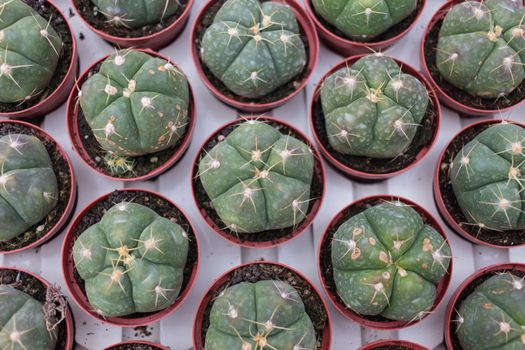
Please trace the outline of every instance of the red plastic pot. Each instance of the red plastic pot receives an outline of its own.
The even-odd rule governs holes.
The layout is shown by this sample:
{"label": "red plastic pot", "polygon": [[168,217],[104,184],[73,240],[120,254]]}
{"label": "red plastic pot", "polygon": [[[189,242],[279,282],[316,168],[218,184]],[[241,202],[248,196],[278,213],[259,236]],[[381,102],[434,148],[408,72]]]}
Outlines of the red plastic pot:
{"label": "red plastic pot", "polygon": [[[258,117],[245,117],[236,119],[225,124],[216,130],[204,141],[195,157],[192,169],[192,178],[191,183],[193,198],[200,214],[211,229],[222,237],[231,242],[249,248],[268,248],[275,247],[296,238],[310,226],[315,218],[322,204],[326,189],[326,176],[324,166],[320,156],[315,147],[303,133],[291,125],[279,120],[266,116],[260,116]],[[198,172],[198,165],[201,158],[206,154],[204,150],[209,143],[218,140],[219,136],[225,136],[222,131],[232,125],[242,123],[248,120],[256,120],[279,124],[292,132],[290,133],[308,145],[314,154],[314,180],[316,179],[322,188],[320,196],[313,200],[306,217],[302,223],[295,228],[291,234],[283,236],[277,239],[264,241],[250,241],[241,239],[236,235],[227,232],[222,222],[217,222],[207,213],[206,209],[198,199],[195,194],[200,184],[200,180],[197,176]]]}
{"label": "red plastic pot", "polygon": [[[190,97],[188,112],[189,123],[181,144],[179,147],[167,161],[148,173],[141,176],[131,177],[114,177],[104,171],[104,170],[89,154],[83,143],[83,138],[79,129],[78,121],[80,105],[78,102],[78,96],[79,90],[84,82],[89,78],[89,72],[111,55],[107,55],[92,64],[80,77],[77,83],[77,88],[71,90],[67,103],[66,116],[67,127],[70,139],[74,149],[84,164],[93,170],[98,174],[108,179],[112,180],[125,182],[144,181],[158,176],[169,169],[183,157],[191,142],[194,128],[196,123],[194,94],[190,83],[188,82]],[[154,51],[147,49],[137,50],[165,60],[177,67],[177,65],[170,59]]]}
{"label": "red plastic pot", "polygon": [[322,342],[317,346],[319,350],[330,350],[332,333],[331,328],[331,318],[326,304],[319,291],[311,281],[299,272],[291,267],[277,262],[263,261],[258,261],[240,265],[226,272],[215,281],[204,295],[201,300],[194,319],[193,334],[193,339],[194,349],[199,350],[205,349],[202,337],[202,333],[204,325],[204,318],[206,310],[209,304],[213,302],[217,296],[217,291],[223,287],[225,288],[230,286],[230,282],[232,277],[236,271],[247,267],[259,265],[264,266],[275,266],[279,267],[285,271],[295,275],[300,279],[307,283],[311,287],[312,293],[312,297],[315,296],[322,303],[322,307],[326,314],[326,324],[321,333],[322,337]]}
{"label": "red plastic pot", "polygon": [[312,0],[306,0],[305,2],[306,8],[316,27],[320,38],[322,39],[325,44],[343,56],[347,57],[353,55],[383,51],[397,42],[409,33],[418,21],[426,5],[426,0],[421,0],[422,4],[419,8],[415,17],[408,27],[398,34],[390,38],[378,41],[362,42],[353,40],[343,37],[337,35],[324,25],[320,16],[318,16],[311,1]]}
{"label": "red plastic pot", "polygon": [[0,112],[0,116],[16,119],[27,118],[34,118],[43,116],[51,112],[61,106],[67,98],[74,86],[79,67],[78,53],[74,33],[72,28],[67,18],[52,2],[48,0],[43,6],[49,5],[57,12],[60,14],[64,21],[68,25],[70,38],[71,38],[71,57],[66,75],[56,89],[52,92],[45,99],[34,105],[22,110],[10,112]]}
{"label": "red plastic pot", "polygon": [[61,146],[52,136],[42,129],[29,123],[21,121],[8,120],[0,121],[0,126],[5,125],[16,125],[24,127],[30,130],[28,133],[34,135],[42,141],[48,141],[54,144],[54,146],[58,152],[67,164],[68,171],[71,185],[70,192],[67,200],[67,204],[58,221],[49,229],[47,233],[35,241],[21,248],[7,251],[0,251],[0,254],[12,254],[37,247],[46,243],[60,233],[63,227],[67,225],[75,208],[77,200],[77,184],[74,172],[73,167],[67,154]]}
{"label": "red plastic pot", "polygon": [[429,350],[429,349],[423,346],[410,342],[402,340],[381,340],[366,345],[358,349],[359,350],[372,350],[377,349],[382,347],[386,347],[390,346],[395,347],[402,347],[407,349],[408,350]]}
{"label": "red plastic pot", "polygon": [[[62,349],[68,350],[72,350],[75,344],[75,330],[74,319],[71,312],[69,305],[66,309],[65,319],[61,322],[65,324],[66,329],[65,336],[65,347]],[[39,281],[46,290],[52,285],[40,276],[34,273],[27,270],[15,267],[0,267],[0,271],[7,271],[5,270],[17,271],[21,276],[26,275]]]}
{"label": "red plastic pot", "polygon": [[467,278],[458,288],[450,300],[446,310],[444,321],[445,344],[447,349],[454,350],[462,350],[461,346],[458,348],[454,346],[454,343],[459,344],[459,340],[457,338],[456,328],[453,324],[456,319],[457,313],[463,300],[471,294],[465,290],[472,285],[476,287],[492,275],[503,272],[518,272],[525,276],[525,264],[519,263],[506,263],[488,266],[476,272]]}
{"label": "red plastic pot", "polygon": [[92,31],[103,39],[120,48],[133,48],[137,49],[142,48],[148,48],[154,50],[158,50],[168,45],[176,39],[183,31],[188,21],[190,15],[194,0],[188,0],[187,5],[181,15],[172,24],[161,30],[152,34],[140,37],[121,37],[110,34],[96,28],[83,17],[77,6],[76,1],[72,0],[71,3],[86,26]]}
{"label": "red plastic pot", "polygon": [[429,312],[419,319],[411,322],[392,320],[377,320],[360,315],[348,308],[335,291],[335,286],[330,285],[326,271],[331,269],[331,266],[324,266],[321,256],[323,253],[330,254],[333,235],[339,226],[352,216],[358,214],[358,212],[352,213],[351,210],[356,205],[375,205],[387,201],[399,201],[410,206],[419,213],[426,223],[435,229],[445,240],[451,249],[452,248],[445,232],[437,220],[425,209],[418,204],[408,199],[402,197],[390,195],[376,195],[363,198],[355,201],[340,211],[331,221],[327,227],[321,240],[317,254],[318,271],[321,283],[328,297],[339,312],[349,319],[365,327],[382,330],[397,330],[418,324],[437,308],[441,304],[450,284],[453,268],[453,261],[451,258],[447,272],[436,287],[437,290],[433,305]]}
{"label": "red plastic pot", "polygon": [[103,350],[113,350],[119,347],[120,346],[127,346],[140,345],[149,346],[156,349],[161,350],[169,350],[169,348],[159,344],[151,343],[153,342],[142,341],[136,340],[138,341],[131,341],[123,342],[109,346]]}
{"label": "red plastic pot", "polygon": [[404,62],[392,57],[401,68],[404,73],[412,75],[424,84],[429,94],[430,101],[429,106],[433,106],[436,115],[434,118],[434,132],[431,143],[421,149],[418,154],[414,162],[399,170],[385,173],[370,173],[351,168],[343,163],[335,157],[332,153],[337,151],[329,151],[327,147],[321,140],[322,136],[325,140],[327,135],[322,135],[321,129],[317,127],[314,112],[318,108],[322,114],[320,91],[323,82],[333,73],[342,68],[351,66],[360,59],[369,54],[360,54],[343,60],[329,70],[320,80],[316,85],[310,107],[310,126],[315,140],[321,152],[331,165],[348,176],[357,180],[372,181],[379,181],[387,179],[400,174],[409,170],[416,166],[430,151],[436,142],[441,123],[441,109],[439,101],[432,86],[422,74],[417,70]]}
{"label": "red plastic pot", "polygon": [[175,208],[185,217],[190,230],[193,234],[197,251],[197,258],[192,270],[191,276],[186,284],[180,292],[174,303],[165,309],[147,314],[139,317],[110,317],[104,318],[96,312],[90,304],[88,299],[82,290],[75,277],[76,271],[74,266],[73,253],[73,247],[76,237],[77,231],[82,222],[83,217],[87,215],[99,202],[107,201],[109,196],[114,192],[108,193],[99,197],[86,206],[74,220],[70,226],[64,238],[64,242],[62,246],[61,259],[62,270],[68,291],[78,305],[83,311],[99,321],[123,327],[136,327],[150,324],[160,320],[166,317],[177,309],[185,300],[191,291],[195,282],[199,268],[200,262],[200,251],[196,231],[188,217],[182,210],[167,198],[155,192],[143,189],[132,188],[128,189],[116,190],[115,192],[137,193],[134,198],[143,193],[159,198]]}
{"label": "red plastic pot", "polygon": [[208,78],[203,69],[202,65],[205,64],[201,60],[196,44],[198,37],[198,32],[204,28],[201,23],[209,10],[216,4],[218,0],[209,0],[198,15],[193,25],[190,40],[190,50],[198,73],[200,78],[215,97],[226,104],[244,112],[253,113],[261,113],[278,107],[286,103],[299,93],[305,86],[317,65],[319,49],[319,41],[315,27],[310,17],[297,0],[276,0],[274,1],[288,5],[294,14],[300,27],[304,33],[308,43],[309,49],[307,63],[304,69],[307,74],[296,89],[289,95],[281,99],[271,102],[266,103],[248,102],[242,102],[224,95]]}

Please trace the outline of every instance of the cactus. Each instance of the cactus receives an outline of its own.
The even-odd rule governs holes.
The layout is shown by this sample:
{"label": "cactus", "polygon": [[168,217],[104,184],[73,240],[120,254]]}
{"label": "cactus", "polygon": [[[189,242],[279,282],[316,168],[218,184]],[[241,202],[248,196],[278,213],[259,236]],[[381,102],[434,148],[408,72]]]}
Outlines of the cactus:
{"label": "cactus", "polygon": [[239,96],[250,98],[258,98],[268,94],[290,81],[304,70],[306,63],[306,53],[298,23],[292,10],[286,5],[276,2],[268,1],[261,3],[257,0],[227,0],[216,14],[212,25],[206,29],[201,45],[201,56],[204,63],[217,78],[229,89]]}
{"label": "cactus", "polygon": [[509,0],[486,0],[484,1],[466,1],[452,7],[444,19],[439,35],[436,58],[436,63],[442,77],[456,87],[474,96],[485,98],[497,98],[507,95],[519,86],[525,77],[524,65],[525,61],[525,27],[522,22],[525,15],[525,8],[521,1]]}
{"label": "cactus", "polygon": [[450,249],[446,241],[435,229],[424,223],[421,217],[412,207],[399,201],[378,204],[350,218],[341,225],[334,234],[332,245],[332,257],[333,271],[337,292],[348,308],[361,315],[379,315],[388,319],[411,322],[424,317],[433,306],[436,293],[436,286],[447,272],[451,257]]}
{"label": "cactus", "polygon": [[525,217],[521,215],[525,208],[525,200],[521,199],[521,194],[525,188],[525,180],[521,173],[525,174],[525,130],[520,126],[503,122],[490,127],[479,134],[459,151],[450,165],[449,175],[454,193],[460,207],[468,222],[463,224],[475,226],[481,229],[489,229],[501,232],[506,230],[525,229]]}
{"label": "cactus", "polygon": [[525,278],[516,276],[510,272],[496,274],[486,280],[473,291],[462,303],[457,313],[457,319],[452,321],[456,323],[456,332],[463,350],[480,350],[484,349],[519,350],[525,348]]}
{"label": "cactus", "polygon": [[240,124],[223,140],[213,147],[199,162],[198,175],[206,192],[211,199],[213,207],[228,229],[236,233],[253,233],[269,230],[295,227],[305,219],[311,199],[310,191],[313,174],[313,153],[307,145],[292,136],[283,134],[268,124],[252,119]]}
{"label": "cactus", "polygon": [[209,316],[210,324],[206,334],[205,349],[210,350],[221,350],[240,349],[244,350],[261,349],[316,349],[316,336],[312,322],[297,291],[288,284],[284,282],[272,280],[263,280],[255,283],[243,282],[227,288],[215,299]]}
{"label": "cactus", "polygon": [[167,18],[174,15],[181,6],[179,0],[159,0],[137,1],[115,0],[90,0],[96,6],[96,10],[104,15],[108,23],[116,27],[123,27],[129,29],[137,29],[150,24],[156,24],[161,22]]}
{"label": "cactus", "polygon": [[85,283],[85,288],[88,299],[95,312],[104,317],[112,317],[128,315],[139,312],[152,312],[164,309],[172,305],[179,294],[183,280],[183,272],[188,252],[188,235],[178,224],[160,216],[152,210],[142,205],[131,202],[121,202],[111,207],[97,224],[91,226],[79,235],[74,244],[73,255],[76,270]]}
{"label": "cactus", "polygon": [[45,147],[39,139],[33,136],[21,134],[9,134],[0,137],[0,242],[9,240],[20,235],[32,226],[40,222],[56,207],[58,199],[58,188],[56,176],[53,169],[50,157]]}
{"label": "cactus", "polygon": [[382,34],[412,14],[417,8],[418,4],[418,0],[312,0],[312,3],[318,15],[342,32],[348,37],[357,41],[369,41]]}
{"label": "cactus", "polygon": [[0,103],[21,103],[34,98],[46,90],[53,76],[63,50],[63,43],[59,35],[51,25],[52,18],[46,20],[30,7],[20,0],[0,0],[0,59]]}
{"label": "cactus", "polygon": [[354,156],[363,156],[375,158],[392,158],[400,155],[407,150],[414,138],[426,112],[429,101],[428,93],[424,85],[417,78],[402,72],[402,68],[391,58],[377,54],[362,57],[350,67],[341,68],[326,78],[323,83],[320,92],[323,112],[330,145],[338,152]]}

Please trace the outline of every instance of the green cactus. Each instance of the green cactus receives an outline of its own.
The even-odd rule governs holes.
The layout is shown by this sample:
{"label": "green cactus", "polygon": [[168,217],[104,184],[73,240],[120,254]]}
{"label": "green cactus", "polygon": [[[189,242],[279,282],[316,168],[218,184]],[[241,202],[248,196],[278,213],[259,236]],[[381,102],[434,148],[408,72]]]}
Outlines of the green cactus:
{"label": "green cactus", "polygon": [[436,293],[436,286],[447,272],[451,257],[450,249],[447,243],[435,229],[424,223],[420,215],[410,206],[399,201],[378,204],[350,218],[341,225],[334,234],[332,245],[332,261],[334,278],[338,295],[351,310],[362,315],[379,315],[389,319],[411,322],[426,315],[433,306]]}
{"label": "green cactus", "polygon": [[411,144],[426,112],[429,101],[428,93],[424,85],[417,78],[402,72],[402,68],[391,58],[377,54],[362,57],[350,67],[341,68],[326,78],[321,87],[320,94],[329,143],[338,152],[354,156],[363,156],[375,158],[393,158],[405,152]]}
{"label": "green cactus", "polygon": [[188,252],[188,235],[178,224],[160,216],[152,210],[142,205],[130,202],[121,202],[110,208],[98,223],[90,227],[78,236],[73,246],[73,256],[76,270],[84,281],[87,297],[94,310],[103,317],[111,317],[128,315],[138,312],[152,312],[164,309],[172,305],[179,294],[183,280],[183,272]]}
{"label": "green cactus", "polygon": [[524,64],[525,60],[525,27],[522,22],[525,15],[525,8],[521,1],[511,0],[486,0],[484,1],[466,1],[453,6],[447,14],[440,30],[436,58],[436,63],[442,77],[456,87],[474,96],[485,98],[497,98],[507,95],[519,86],[525,78]]}
{"label": "green cactus", "polygon": [[269,1],[261,3],[257,0],[227,0],[216,14],[213,24],[207,28],[201,42],[201,56],[204,63],[217,78],[224,83],[226,87],[239,96],[250,98],[258,98],[268,94],[290,81],[304,70],[306,63],[306,53],[298,23],[293,12],[288,6],[281,3]]}
{"label": "green cactus", "polygon": [[525,130],[520,126],[503,122],[490,127],[479,134],[459,151],[450,165],[449,176],[455,196],[461,209],[468,221],[466,224],[501,232],[506,230],[525,229],[525,217],[521,215],[525,208],[525,201],[520,197],[525,187],[525,179],[522,174],[525,174]]}
{"label": "green cactus", "polygon": [[503,350],[520,350],[525,349],[525,278],[507,272],[494,275],[477,287],[462,303],[457,313],[457,319],[452,321],[457,325],[456,332],[463,350],[482,350],[486,349]]}
{"label": "green cactus", "polygon": [[37,96],[46,90],[53,76],[63,50],[63,43],[59,35],[50,24],[52,19],[46,20],[30,7],[20,0],[0,0],[0,47],[2,51],[0,55],[0,103],[9,103],[24,102]]}
{"label": "green cactus", "polygon": [[357,41],[369,41],[382,34],[398,23],[402,21],[414,12],[418,6],[418,0],[312,0],[312,3],[318,15],[342,32],[348,37]]}
{"label": "green cactus", "polygon": [[263,122],[252,119],[240,124],[223,140],[216,145],[200,160],[198,174],[205,191],[211,199],[213,207],[228,229],[236,233],[254,233],[268,230],[295,227],[305,219],[311,199],[310,191],[313,174],[313,153],[307,145],[290,135],[284,135],[278,130]]}
{"label": "green cactus", "polygon": [[33,136],[21,134],[9,134],[0,137],[0,242],[9,240],[20,235],[32,226],[40,222],[56,207],[58,199],[58,188],[56,176],[53,170],[50,157],[45,147],[39,139]]}
{"label": "green cactus", "polygon": [[205,349],[210,350],[221,350],[240,349],[244,350],[261,349],[316,349],[316,336],[312,322],[297,291],[287,283],[273,280],[263,280],[255,283],[243,282],[227,288],[214,300],[210,315],[210,325],[206,334]]}

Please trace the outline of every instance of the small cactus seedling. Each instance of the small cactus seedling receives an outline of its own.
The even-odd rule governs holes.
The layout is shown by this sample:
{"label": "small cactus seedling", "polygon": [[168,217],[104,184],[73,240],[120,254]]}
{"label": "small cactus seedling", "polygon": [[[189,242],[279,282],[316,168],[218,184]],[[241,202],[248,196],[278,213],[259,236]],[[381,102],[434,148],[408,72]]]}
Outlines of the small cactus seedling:
{"label": "small cactus seedling", "polygon": [[39,95],[47,88],[54,74],[63,50],[63,43],[60,37],[51,25],[51,18],[46,20],[21,0],[0,0],[0,103],[22,103]]}
{"label": "small cactus seedling", "polygon": [[40,140],[33,136],[22,134],[9,134],[0,137],[0,241],[6,241],[18,236],[42,220],[56,207],[58,199],[58,190],[57,179],[53,169],[50,157],[45,147]]}
{"label": "small cactus seedling", "polygon": [[311,319],[305,311],[303,302],[296,290],[287,283],[274,280],[264,280],[254,283],[242,282],[225,289],[214,301],[210,314],[210,325],[207,331],[205,349],[210,350],[221,350],[240,349],[245,350],[268,349],[312,350],[317,348],[315,331]]}
{"label": "small cactus seedling", "polygon": [[369,41],[389,30],[389,29],[405,19],[417,9],[418,4],[418,0],[311,0],[315,10],[322,18],[342,32],[348,37],[357,41]]}
{"label": "small cactus seedling", "polygon": [[128,315],[139,312],[152,312],[164,309],[173,304],[179,294],[183,280],[183,272],[188,252],[188,236],[181,226],[170,220],[160,216],[152,210],[142,205],[131,202],[121,202],[111,207],[97,224],[91,226],[77,237],[73,247],[73,256],[76,270],[85,283],[85,289],[89,302],[95,311],[103,317],[114,317]]}
{"label": "small cactus seedling", "polygon": [[525,60],[525,27],[523,22],[525,17],[525,8],[522,1],[510,0],[485,0],[483,1],[464,1],[451,8],[444,19],[439,35],[436,57],[436,64],[442,77],[456,87],[471,95],[483,98],[498,98],[507,95],[519,86],[525,78],[524,64]]}
{"label": "small cactus seedling", "polygon": [[313,174],[314,157],[311,149],[305,144],[292,136],[283,134],[278,130],[264,122],[253,119],[240,124],[224,139],[217,144],[199,161],[197,174],[218,215],[228,229],[236,233],[254,233],[269,230],[295,227],[305,219],[311,199],[310,192]]}
{"label": "small cactus seedling", "polygon": [[525,349],[525,278],[517,276],[509,272],[493,275],[476,288],[462,303],[457,313],[456,323],[456,333],[463,350],[497,349],[504,350],[516,350]]}
{"label": "small cactus seedling", "polygon": [[378,54],[374,54],[362,57],[350,67],[341,68],[326,78],[321,86],[320,93],[326,128],[330,145],[337,151],[344,154],[355,156],[363,156],[381,159],[386,158],[393,158],[402,154],[406,151],[413,141],[419,127],[426,112],[429,101],[428,93],[424,85],[413,76],[403,72],[401,67],[391,58]]}
{"label": "small cactus seedling", "polygon": [[360,315],[373,316],[379,315],[387,319],[410,322],[422,319],[433,307],[436,294],[436,286],[448,271],[451,257],[450,249],[445,239],[433,228],[425,223],[417,211],[410,206],[400,201],[380,203],[352,217],[339,226],[333,237],[332,246],[332,264],[337,293],[348,308]]}
{"label": "small cactus seedling", "polygon": [[291,9],[286,5],[276,2],[268,1],[260,3],[259,0],[227,0],[216,14],[213,24],[207,28],[201,42],[201,56],[204,63],[217,78],[229,89],[239,96],[250,98],[257,98],[267,95],[288,82],[302,72],[306,64],[306,53],[297,20]]}

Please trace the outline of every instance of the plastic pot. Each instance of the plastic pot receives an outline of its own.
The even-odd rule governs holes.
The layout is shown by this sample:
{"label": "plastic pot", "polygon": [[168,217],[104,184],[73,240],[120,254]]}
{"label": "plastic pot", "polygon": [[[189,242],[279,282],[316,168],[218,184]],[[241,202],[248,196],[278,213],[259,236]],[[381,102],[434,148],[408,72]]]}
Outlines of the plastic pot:
{"label": "plastic pot", "polygon": [[387,349],[391,347],[395,349],[399,349],[402,348],[408,350],[429,350],[429,349],[420,345],[410,342],[402,340],[381,340],[366,345],[358,349],[361,350],[368,350],[383,349]]}
{"label": "plastic pot", "polygon": [[116,344],[112,345],[104,349],[105,350],[116,350],[120,348],[118,347],[124,347],[128,346],[128,347],[136,345],[148,346],[155,349],[162,350],[168,350],[169,348],[162,345],[149,342],[145,341],[134,340],[132,341],[123,342]]}

